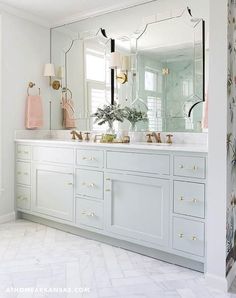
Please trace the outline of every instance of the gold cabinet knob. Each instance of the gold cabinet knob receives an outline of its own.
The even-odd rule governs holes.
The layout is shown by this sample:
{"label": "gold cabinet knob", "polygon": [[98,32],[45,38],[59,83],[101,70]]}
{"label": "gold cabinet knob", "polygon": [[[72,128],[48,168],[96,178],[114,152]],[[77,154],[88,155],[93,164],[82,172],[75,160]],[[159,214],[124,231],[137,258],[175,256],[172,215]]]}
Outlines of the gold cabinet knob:
{"label": "gold cabinet knob", "polygon": [[196,236],[192,236],[192,240],[195,241],[197,240],[197,237]]}
{"label": "gold cabinet knob", "polygon": [[180,166],[179,164],[179,168],[182,169],[185,167],[181,164]]}
{"label": "gold cabinet knob", "polygon": [[94,183],[90,183],[89,185],[88,183],[88,187],[93,188],[95,187],[95,184]]}
{"label": "gold cabinet knob", "polygon": [[181,196],[179,199],[179,201],[184,201],[184,197]]}
{"label": "gold cabinet knob", "polygon": [[198,168],[195,164],[193,167],[193,171],[196,171]]}
{"label": "gold cabinet knob", "polygon": [[17,175],[21,175],[21,172],[19,171],[18,170]]}
{"label": "gold cabinet knob", "polygon": [[184,234],[182,233],[181,232],[178,236],[180,237],[178,238],[184,238]]}
{"label": "gold cabinet knob", "polygon": [[195,203],[197,203],[199,201],[195,198],[193,198],[192,202]]}

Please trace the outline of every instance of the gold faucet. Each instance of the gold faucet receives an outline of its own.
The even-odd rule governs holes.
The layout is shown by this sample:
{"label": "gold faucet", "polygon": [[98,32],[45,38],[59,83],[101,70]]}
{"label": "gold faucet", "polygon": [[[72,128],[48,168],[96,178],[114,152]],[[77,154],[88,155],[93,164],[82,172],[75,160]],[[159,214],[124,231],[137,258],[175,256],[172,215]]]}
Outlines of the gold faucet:
{"label": "gold faucet", "polygon": [[169,134],[165,136],[167,137],[167,139],[166,143],[168,144],[172,144],[173,143],[172,140],[173,135]]}
{"label": "gold faucet", "polygon": [[75,130],[73,130],[69,133],[72,134],[72,140],[76,140],[76,138],[79,140],[83,140],[82,133],[81,132],[79,133]]}
{"label": "gold faucet", "polygon": [[154,137],[157,143],[162,143],[161,137],[161,133],[152,132],[152,137]]}
{"label": "gold faucet", "polygon": [[152,143],[152,135],[153,134],[149,133],[145,136],[147,136],[147,141],[148,143]]}

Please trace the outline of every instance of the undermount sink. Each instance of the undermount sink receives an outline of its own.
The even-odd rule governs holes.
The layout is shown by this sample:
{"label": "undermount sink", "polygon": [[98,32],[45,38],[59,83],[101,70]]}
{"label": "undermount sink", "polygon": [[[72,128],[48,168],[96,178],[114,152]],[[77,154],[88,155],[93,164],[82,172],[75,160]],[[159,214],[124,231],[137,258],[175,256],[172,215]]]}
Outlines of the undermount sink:
{"label": "undermount sink", "polygon": [[170,146],[173,144],[167,143],[152,143],[145,142],[141,143],[138,143],[143,145],[158,146]]}

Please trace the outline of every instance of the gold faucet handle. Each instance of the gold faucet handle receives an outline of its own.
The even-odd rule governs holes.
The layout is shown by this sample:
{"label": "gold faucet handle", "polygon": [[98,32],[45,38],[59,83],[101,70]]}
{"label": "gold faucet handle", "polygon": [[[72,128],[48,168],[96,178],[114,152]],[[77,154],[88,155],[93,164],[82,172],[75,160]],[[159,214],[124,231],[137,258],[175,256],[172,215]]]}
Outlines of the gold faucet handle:
{"label": "gold faucet handle", "polygon": [[72,135],[72,140],[76,140],[76,131],[74,130],[69,133]]}
{"label": "gold faucet handle", "polygon": [[166,134],[167,139],[166,143],[168,144],[172,144],[173,143],[172,140],[173,135],[172,134],[168,134],[167,136]]}
{"label": "gold faucet handle", "polygon": [[148,137],[147,140],[148,143],[152,143],[152,133],[148,133],[146,136]]}
{"label": "gold faucet handle", "polygon": [[89,138],[90,132],[86,132],[84,133],[85,135],[85,141],[89,141],[91,139]]}

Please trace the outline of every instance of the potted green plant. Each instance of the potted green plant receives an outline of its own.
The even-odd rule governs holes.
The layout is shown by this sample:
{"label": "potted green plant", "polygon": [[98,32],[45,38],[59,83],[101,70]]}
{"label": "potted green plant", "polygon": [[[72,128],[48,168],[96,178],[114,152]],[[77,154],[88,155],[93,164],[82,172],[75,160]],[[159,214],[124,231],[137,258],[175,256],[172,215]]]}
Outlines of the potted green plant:
{"label": "potted green plant", "polygon": [[98,125],[102,125],[106,123],[108,124],[108,127],[107,134],[114,134],[114,128],[113,126],[115,121],[122,122],[124,121],[124,109],[120,107],[120,105],[116,103],[112,104],[114,105],[104,105],[103,108],[98,108],[96,112],[91,116],[94,117],[95,117],[95,123],[98,123]]}
{"label": "potted green plant", "polygon": [[135,107],[125,107],[124,110],[124,115],[125,119],[126,119],[130,122],[131,126],[130,127],[130,131],[136,131],[136,124],[141,121],[145,121],[144,122],[148,121],[147,113],[142,111],[137,110]]}

